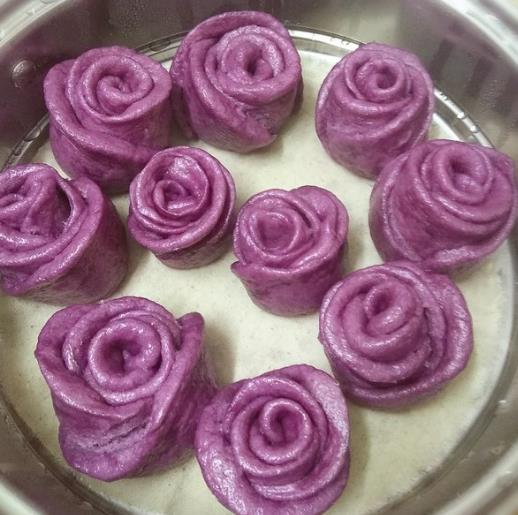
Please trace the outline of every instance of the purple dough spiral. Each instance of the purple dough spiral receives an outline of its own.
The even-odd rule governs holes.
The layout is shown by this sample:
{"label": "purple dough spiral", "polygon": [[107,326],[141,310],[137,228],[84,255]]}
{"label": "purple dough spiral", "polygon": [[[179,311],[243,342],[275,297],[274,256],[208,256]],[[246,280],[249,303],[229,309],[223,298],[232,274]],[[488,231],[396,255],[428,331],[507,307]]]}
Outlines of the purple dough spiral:
{"label": "purple dough spiral", "polygon": [[87,178],[82,178],[71,181],[61,178],[53,168],[44,164],[30,164],[11,167],[0,173],[0,284],[5,293],[16,296],[27,296],[41,301],[60,304],[96,301],[112,293],[126,275],[128,263],[126,238],[123,226],[110,200],[104,196],[98,186]]}
{"label": "purple dough spiral", "polygon": [[231,231],[234,218],[235,188],[232,177],[219,161],[201,149],[186,147],[177,147],[158,152],[137,176],[130,186],[130,212],[127,224],[132,235],[140,244],[149,249],[166,264],[174,268],[191,268],[207,264],[220,257],[225,250],[228,237]]}
{"label": "purple dough spiral", "polygon": [[125,297],[89,305],[77,305],[65,308],[52,316],[40,333],[35,354],[43,375],[50,389],[55,411],[60,423],[59,440],[63,455],[72,468],[95,478],[110,481],[161,469],[181,459],[193,445],[195,427],[202,409],[215,392],[214,382],[206,362],[202,338],[204,318],[198,313],[188,314],[177,320],[161,306],[144,298]]}
{"label": "purple dough spiral", "polygon": [[424,268],[444,273],[476,263],[495,250],[509,235],[517,218],[518,196],[514,176],[515,168],[511,159],[498,151],[472,144],[443,140],[436,140],[422,144],[390,163],[379,177],[371,196],[369,220],[373,241],[384,260],[404,259],[419,263]]}
{"label": "purple dough spiral", "polygon": [[300,315],[318,310],[325,293],[343,274],[343,263],[348,227],[348,214],[343,204],[329,191],[315,186],[305,186],[289,191],[275,189],[264,191],[250,198],[239,212],[234,235],[234,252],[238,261],[232,264],[232,271],[241,279],[253,301],[263,309],[279,315]]}
{"label": "purple dough spiral", "polygon": [[225,13],[208,19],[198,25],[184,38],[171,66],[173,108],[177,122],[188,137],[197,137],[218,147],[239,152],[246,152],[268,145],[274,140],[282,125],[298,105],[302,91],[302,81],[300,59],[288,32],[280,22],[267,13],[250,11]]}
{"label": "purple dough spiral", "polygon": [[438,391],[465,368],[472,350],[473,342],[471,318],[462,294],[448,277],[427,272],[408,262],[393,262],[356,271],[334,286],[327,294],[321,306],[319,337],[334,372],[347,398],[368,406],[388,408],[409,404]]}
{"label": "purple dough spiral", "polygon": [[167,146],[171,127],[172,115],[170,102],[171,80],[167,72],[161,65],[150,58],[123,47],[109,47],[90,50],[73,60],[68,60],[54,66],[47,75],[44,85],[44,95],[50,118],[50,140],[55,157],[64,170],[72,177],[87,176],[101,186],[104,191],[116,193],[126,192],[132,179],[158,150]]}
{"label": "purple dough spiral", "polygon": [[330,156],[340,164],[365,177],[375,178],[387,162],[424,140],[431,124],[434,107],[433,84],[428,74],[416,56],[404,50],[377,43],[369,43],[344,57],[326,77],[319,93],[316,109],[316,128],[318,136]]}
{"label": "purple dough spiral", "polygon": [[266,373],[258,377],[237,382],[223,389],[203,411],[196,433],[196,454],[207,485],[222,504],[236,514],[263,514],[310,515],[322,513],[337,500],[347,483],[349,466],[349,425],[346,405],[338,384],[326,373],[307,365],[296,365]]}

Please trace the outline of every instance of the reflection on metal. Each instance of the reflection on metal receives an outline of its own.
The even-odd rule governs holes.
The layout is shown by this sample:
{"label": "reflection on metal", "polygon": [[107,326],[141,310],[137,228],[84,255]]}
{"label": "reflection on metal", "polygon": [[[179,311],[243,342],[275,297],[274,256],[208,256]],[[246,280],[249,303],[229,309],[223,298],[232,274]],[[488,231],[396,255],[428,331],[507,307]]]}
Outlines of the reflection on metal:
{"label": "reflection on metal", "polygon": [[14,85],[18,88],[21,88],[25,86],[35,79],[36,68],[33,62],[27,59],[23,59],[16,64],[12,69],[11,77]]}

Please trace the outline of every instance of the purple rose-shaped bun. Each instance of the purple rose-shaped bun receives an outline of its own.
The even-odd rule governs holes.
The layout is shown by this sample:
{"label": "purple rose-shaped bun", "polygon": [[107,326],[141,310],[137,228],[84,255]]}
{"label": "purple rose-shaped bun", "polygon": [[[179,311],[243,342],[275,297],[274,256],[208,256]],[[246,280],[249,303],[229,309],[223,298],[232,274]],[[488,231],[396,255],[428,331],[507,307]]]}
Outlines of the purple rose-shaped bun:
{"label": "purple rose-shaped bun", "polygon": [[277,19],[264,12],[241,11],[226,13],[209,18],[198,25],[184,38],[173,61],[171,72],[173,83],[172,99],[175,118],[186,136],[199,138],[217,147],[238,152],[246,152],[268,145],[275,139],[283,124],[298,105],[302,91],[302,82],[300,58],[287,30]]}
{"label": "purple rose-shaped bun", "polygon": [[369,218],[371,235],[380,254],[386,261],[404,259],[419,263],[423,268],[444,273],[475,264],[498,248],[509,235],[517,218],[518,195],[515,182],[515,165],[509,157],[495,150],[473,144],[443,140],[435,140],[420,145],[387,165],[374,187],[371,197]]}
{"label": "purple rose-shaped bun", "polygon": [[321,306],[319,338],[346,398],[367,406],[390,408],[406,405],[437,392],[464,369],[471,354],[473,343],[471,318],[462,294],[448,277],[427,272],[408,262],[394,262],[384,265],[374,266],[351,273],[328,292]]}
{"label": "purple rose-shaped bun", "polygon": [[44,164],[28,164],[11,167],[0,173],[0,285],[6,294],[16,296],[25,296],[49,303],[62,304],[96,301],[112,293],[118,286],[126,274],[128,263],[128,253],[124,228],[110,200],[105,196],[97,185],[85,177],[70,181],[63,178],[52,168]]}
{"label": "purple rose-shaped bun", "polygon": [[264,191],[250,198],[240,210],[234,232],[234,252],[238,261],[232,264],[232,271],[241,279],[253,301],[263,309],[279,315],[300,315],[316,311],[328,289],[343,276],[343,264],[348,228],[348,214],[343,204],[329,191],[315,186],[305,186],[289,191],[275,189]]}
{"label": "purple rose-shaped bun", "polygon": [[127,191],[132,179],[158,150],[167,146],[172,122],[172,113],[170,101],[171,79],[166,70],[157,62],[146,56],[122,47],[108,47],[90,50],[75,59],[65,61],[54,66],[48,73],[44,83],[44,95],[50,118],[50,142],[56,159],[66,173],[73,177],[87,176],[108,192],[117,193]]}
{"label": "purple rose-shaped bun", "polygon": [[144,298],[124,297],[89,305],[75,305],[59,311],[50,318],[40,333],[35,354],[43,375],[50,389],[54,408],[59,421],[59,442],[65,459],[74,469],[97,479],[109,481],[162,469],[183,458],[193,445],[195,428],[201,411],[215,393],[215,387],[211,372],[207,366],[202,338],[203,318],[199,313],[190,313],[177,320],[161,306]]}
{"label": "purple rose-shaped bun", "polygon": [[168,266],[175,268],[192,268],[207,264],[215,260],[225,252],[234,219],[235,188],[232,176],[220,162],[203,150],[189,147],[177,147],[158,152],[133,181],[130,187],[130,212],[128,220],[128,227],[131,234],[140,244],[149,249]]}
{"label": "purple rose-shaped bun", "polygon": [[386,163],[424,140],[431,124],[434,107],[434,97],[433,84],[428,74],[416,56],[404,50],[377,43],[369,43],[348,54],[333,68],[324,81],[319,93],[316,109],[316,128],[318,136],[330,156],[340,164],[365,177],[374,178],[379,174]]}
{"label": "purple rose-shaped bun", "polygon": [[336,501],[347,484],[349,465],[349,425],[346,405],[338,384],[326,373],[307,365],[296,365],[266,373],[258,377],[237,382],[221,390],[203,412],[196,433],[196,455],[207,485],[222,504],[234,513],[241,515],[263,514],[310,515],[322,513]]}

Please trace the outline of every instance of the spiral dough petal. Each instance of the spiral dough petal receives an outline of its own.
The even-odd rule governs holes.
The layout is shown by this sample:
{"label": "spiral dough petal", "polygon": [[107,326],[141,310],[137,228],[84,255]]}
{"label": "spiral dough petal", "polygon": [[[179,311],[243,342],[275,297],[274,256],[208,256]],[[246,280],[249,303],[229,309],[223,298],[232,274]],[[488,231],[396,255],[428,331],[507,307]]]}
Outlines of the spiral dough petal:
{"label": "spiral dough petal", "polygon": [[291,191],[277,190],[267,190],[252,197],[240,210],[234,233],[234,251],[238,260],[232,266],[232,271],[241,279],[253,301],[265,310],[282,315],[300,315],[318,310],[323,297],[327,290],[342,277],[343,263],[348,227],[348,214],[343,204],[329,191],[315,186],[304,186]]}
{"label": "spiral dough petal", "polygon": [[434,107],[433,84],[428,74],[416,56],[404,50],[377,43],[370,43],[347,55],[336,65],[325,79],[318,96],[316,111],[316,128],[318,136],[330,156],[340,164],[365,177],[374,178],[379,174],[386,163],[424,140],[431,124]]}
{"label": "spiral dough petal", "polygon": [[171,127],[172,114],[170,102],[171,78],[162,66],[148,57],[123,47],[108,47],[90,50],[73,60],[68,60],[54,66],[48,73],[44,83],[45,100],[50,116],[50,140],[55,157],[64,170],[72,177],[87,176],[108,192],[126,192],[132,179],[158,150],[167,146]]}
{"label": "spiral dough petal", "polygon": [[445,140],[436,140],[420,145],[387,165],[374,187],[371,197],[369,219],[372,238],[382,257],[386,260],[403,259],[413,261],[430,270],[445,273],[475,264],[498,248],[509,235],[516,220],[518,207],[518,194],[515,182],[515,168],[511,158],[497,151],[477,145]]}
{"label": "spiral dough petal", "polygon": [[124,297],[96,304],[72,306],[59,311],[51,317],[40,333],[35,354],[44,377],[50,389],[55,411],[60,423],[59,440],[64,457],[74,469],[98,479],[109,481],[142,474],[161,469],[182,458],[193,444],[194,432],[201,411],[215,392],[214,382],[206,362],[202,338],[203,318],[197,313],[188,314],[177,320],[161,306],[144,298]]}
{"label": "spiral dough petal", "polygon": [[218,147],[239,152],[245,152],[268,145],[274,140],[281,127],[300,102],[302,90],[302,80],[300,59],[288,32],[280,22],[265,12],[241,11],[221,14],[204,21],[194,28],[184,39],[173,61],[171,72],[173,83],[173,108],[176,119],[185,134],[190,137],[198,137]]}
{"label": "spiral dough petal", "polygon": [[0,284],[5,293],[16,296],[27,296],[41,301],[59,304],[95,301],[113,292],[127,274],[128,254],[124,229],[112,203],[93,182],[86,178],[69,181],[64,179],[52,168],[44,164],[28,164],[9,168],[0,173]]}
{"label": "spiral dough petal", "polygon": [[130,210],[128,225],[130,232],[139,243],[149,249],[166,264],[174,268],[191,268],[208,264],[222,255],[226,248],[234,219],[235,187],[232,177],[219,161],[203,150],[189,147],[178,147],[158,152],[132,182],[130,189]]}
{"label": "spiral dough petal", "polygon": [[341,385],[346,397],[364,405],[386,408],[406,405],[437,392],[464,369],[471,354],[473,343],[471,318],[462,294],[448,277],[427,272],[408,262],[394,262],[389,264],[370,267],[352,273],[330,290],[323,301],[320,314],[320,331],[319,336],[336,377]]}
{"label": "spiral dough petal", "polygon": [[339,497],[346,485],[349,466],[349,427],[346,405],[337,383],[326,373],[307,365],[296,365],[270,372],[258,377],[238,382],[223,389],[203,411],[197,430],[195,443],[196,453],[207,485],[222,504],[236,514],[274,513],[311,515],[324,512]]}

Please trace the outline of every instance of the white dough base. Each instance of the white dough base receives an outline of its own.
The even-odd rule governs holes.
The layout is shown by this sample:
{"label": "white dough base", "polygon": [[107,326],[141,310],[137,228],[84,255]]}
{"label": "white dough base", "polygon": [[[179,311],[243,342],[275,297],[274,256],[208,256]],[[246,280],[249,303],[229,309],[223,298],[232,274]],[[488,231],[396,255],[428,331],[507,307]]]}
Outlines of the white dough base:
{"label": "white dough base", "polygon": [[[476,270],[458,281],[473,315],[475,348],[468,368],[439,395],[402,412],[381,412],[349,405],[351,424],[351,467],[349,483],[343,495],[329,513],[367,514],[406,496],[423,480],[449,459],[486,404],[498,380],[507,353],[511,315],[510,287],[511,261],[506,245]],[[130,274],[115,296],[132,295],[143,296],[160,303],[177,316],[193,311],[202,313],[206,322],[206,340],[221,383],[227,383],[291,364],[306,363],[330,371],[322,348],[317,339],[318,314],[299,318],[282,318],[263,312],[250,301],[240,282],[229,270],[234,258],[231,250],[219,261],[206,267],[190,271],[177,271],[165,267],[150,253],[131,242]],[[213,148],[200,142],[192,143],[210,151],[231,171],[236,182],[239,206],[256,192],[274,187],[289,189],[308,184],[321,186],[334,192],[345,203],[350,215],[348,271],[381,262],[370,239],[368,224],[368,202],[373,183],[347,172],[328,157],[317,138],[314,128],[314,109],[318,88],[337,58],[301,51],[305,82],[304,101],[301,111],[289,121],[278,140],[269,148],[247,155],[239,155]],[[33,355],[39,330],[57,308],[33,302],[3,297],[0,306],[0,337],[3,341],[0,374],[3,390],[33,434],[62,467],[66,467],[58,446],[57,424],[48,390]],[[194,456],[186,463],[161,474],[109,483],[104,483],[73,473],[79,482],[116,504],[134,513],[187,515],[227,513],[205,485]],[[57,166],[47,143],[33,160]],[[457,137],[436,119],[432,137]],[[127,195],[114,199],[123,219],[127,214]]]}

